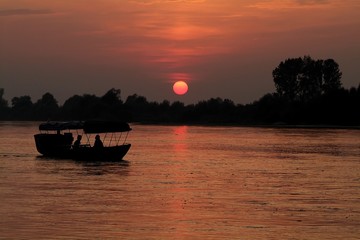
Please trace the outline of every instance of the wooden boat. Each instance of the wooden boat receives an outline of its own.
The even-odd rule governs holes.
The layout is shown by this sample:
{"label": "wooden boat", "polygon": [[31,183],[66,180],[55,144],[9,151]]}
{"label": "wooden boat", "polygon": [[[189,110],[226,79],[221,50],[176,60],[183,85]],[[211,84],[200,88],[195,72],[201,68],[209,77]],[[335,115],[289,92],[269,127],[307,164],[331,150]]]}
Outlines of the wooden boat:
{"label": "wooden boat", "polygon": [[[128,134],[131,130],[129,124],[124,122],[108,121],[72,121],[70,122],[47,122],[39,125],[39,129],[40,133],[34,135],[37,151],[46,157],[47,157],[82,160],[109,161],[113,161],[122,160],[129,150],[132,144],[126,142]],[[82,140],[85,140],[85,144],[74,145],[74,136],[75,132],[78,136],[82,136]],[[103,141],[100,147],[96,147],[94,144],[93,137],[94,134],[98,135]]]}

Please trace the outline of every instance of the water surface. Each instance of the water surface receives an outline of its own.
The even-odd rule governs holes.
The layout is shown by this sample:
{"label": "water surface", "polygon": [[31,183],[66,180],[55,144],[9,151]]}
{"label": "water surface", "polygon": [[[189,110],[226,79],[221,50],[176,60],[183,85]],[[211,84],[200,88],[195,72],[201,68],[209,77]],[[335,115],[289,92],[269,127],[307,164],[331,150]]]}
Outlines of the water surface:
{"label": "water surface", "polygon": [[39,157],[34,145],[33,134],[37,132],[37,123],[0,122],[0,239],[28,238],[35,239],[185,239],[360,239],[360,130],[247,128],[241,127],[157,126],[132,125],[133,130],[127,140],[133,144],[124,161],[88,163],[69,160],[56,160]]}

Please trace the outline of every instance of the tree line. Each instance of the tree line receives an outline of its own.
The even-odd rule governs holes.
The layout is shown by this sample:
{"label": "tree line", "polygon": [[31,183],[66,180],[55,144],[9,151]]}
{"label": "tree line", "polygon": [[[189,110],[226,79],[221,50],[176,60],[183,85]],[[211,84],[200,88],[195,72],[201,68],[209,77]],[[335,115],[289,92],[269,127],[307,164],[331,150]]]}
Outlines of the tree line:
{"label": "tree line", "polygon": [[102,96],[88,94],[71,96],[61,107],[51,93],[45,93],[37,102],[32,102],[30,95],[11,98],[11,104],[3,98],[4,90],[0,88],[0,120],[73,120],[100,119],[119,120],[131,122],[181,124],[237,124],[241,125],[286,124],[315,124],[338,125],[360,125],[360,86],[347,89],[343,88],[341,81],[342,74],[337,63],[333,59],[321,60],[315,60],[308,56],[296,58],[290,58],[283,61],[272,72],[276,92],[267,94],[250,104],[235,104],[231,99],[214,98],[187,105],[179,101],[171,102],[164,100],[160,102],[148,101],[146,97],[135,94],[128,96],[124,102],[121,97],[121,90],[112,88]]}

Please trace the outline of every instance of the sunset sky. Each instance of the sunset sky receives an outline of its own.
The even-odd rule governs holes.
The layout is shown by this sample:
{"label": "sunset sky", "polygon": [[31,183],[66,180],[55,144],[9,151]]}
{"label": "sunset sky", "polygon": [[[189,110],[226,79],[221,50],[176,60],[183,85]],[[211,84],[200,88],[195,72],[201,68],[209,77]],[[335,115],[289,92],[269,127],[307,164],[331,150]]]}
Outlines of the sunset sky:
{"label": "sunset sky", "polygon": [[[48,91],[61,103],[72,95],[88,93],[100,96],[111,88],[121,89],[123,101],[127,96],[135,93],[146,97],[149,101],[178,100],[188,104],[215,97],[228,98],[237,103],[249,103],[275,90],[271,72],[284,59],[309,55],[315,59],[323,59],[332,58],[338,62],[343,73],[343,87],[359,86],[360,80],[360,0],[70,0],[0,0],[0,87],[5,89],[5,98],[10,101],[13,96],[31,95],[33,103]],[[176,80],[182,80],[188,83],[189,89],[187,94],[180,96],[173,94],[172,86]]]}

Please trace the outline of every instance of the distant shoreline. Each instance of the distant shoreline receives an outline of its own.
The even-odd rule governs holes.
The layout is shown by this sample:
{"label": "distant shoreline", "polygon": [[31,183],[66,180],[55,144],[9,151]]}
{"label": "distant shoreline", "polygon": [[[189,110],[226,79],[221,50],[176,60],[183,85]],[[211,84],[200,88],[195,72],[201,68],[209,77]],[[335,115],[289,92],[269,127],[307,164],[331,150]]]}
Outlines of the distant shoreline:
{"label": "distant shoreline", "polygon": [[[215,127],[238,127],[261,128],[268,128],[299,129],[343,129],[356,130],[360,130],[360,126],[334,125],[318,124],[320,125],[312,124],[255,124],[240,124],[232,123],[234,124],[228,123],[221,124],[211,123],[190,123],[172,122],[174,123],[166,122],[129,122],[129,124],[136,125],[141,125],[164,126],[192,126]],[[29,122],[38,123],[47,122],[45,121],[19,120],[0,120],[0,123],[31,123]],[[67,121],[59,120],[59,122],[65,122]],[[53,121],[56,122],[56,120]]]}
{"label": "distant shoreline", "polygon": [[140,125],[169,126],[188,126],[221,127],[239,127],[260,128],[280,128],[309,129],[347,129],[360,130],[360,126],[355,126],[337,125],[333,125],[319,124],[321,125],[311,124],[308,125],[304,124],[235,124],[237,123],[231,124],[232,123],[226,124],[204,123],[164,123],[158,122],[160,123],[150,122],[130,122],[130,124]]}

